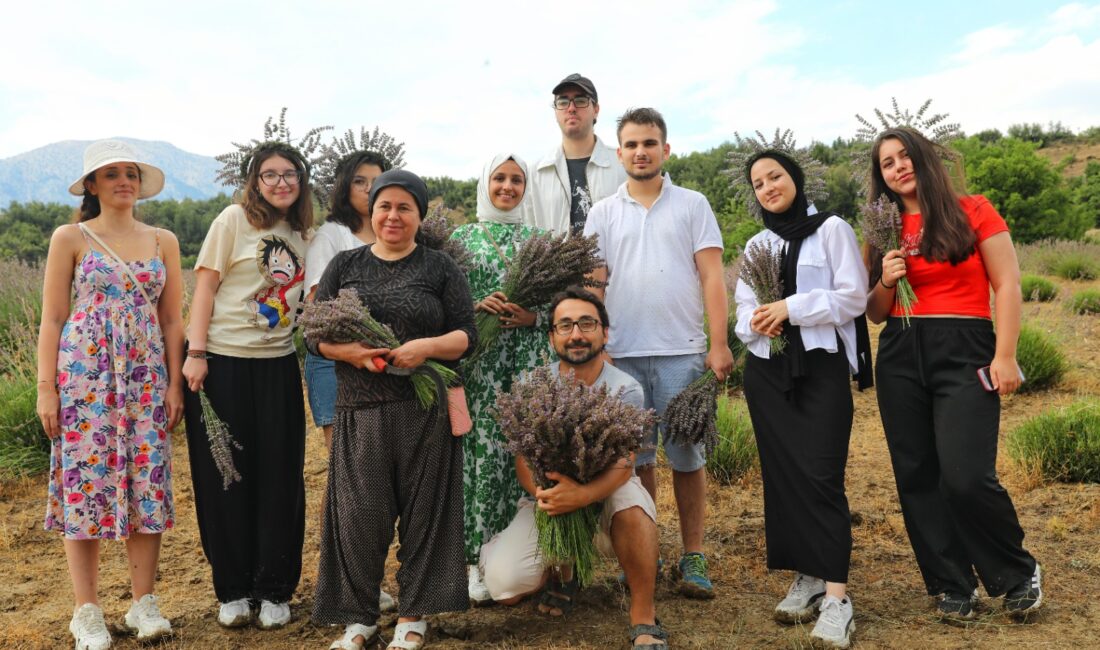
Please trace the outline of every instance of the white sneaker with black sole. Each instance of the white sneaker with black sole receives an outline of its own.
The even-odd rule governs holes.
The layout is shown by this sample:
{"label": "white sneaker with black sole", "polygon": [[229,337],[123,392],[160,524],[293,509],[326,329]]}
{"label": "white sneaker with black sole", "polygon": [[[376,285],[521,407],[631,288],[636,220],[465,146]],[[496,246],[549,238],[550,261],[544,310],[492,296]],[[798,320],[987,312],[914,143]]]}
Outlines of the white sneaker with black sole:
{"label": "white sneaker with black sole", "polygon": [[247,598],[243,598],[232,601],[221,603],[220,606],[217,620],[222,627],[231,628],[235,628],[242,627],[249,624],[252,619],[252,614],[250,602]]}
{"label": "white sneaker with black sole", "polygon": [[159,609],[159,598],[152,594],[147,594],[132,604],[124,619],[125,627],[135,634],[138,641],[152,641],[172,635],[171,623],[162,614]]}
{"label": "white sneaker with black sole", "polygon": [[260,628],[266,630],[270,630],[282,628],[290,621],[291,615],[289,604],[285,602],[276,603],[266,600],[262,600],[260,608],[257,623]]}
{"label": "white sneaker with black sole", "polygon": [[110,634],[106,626],[102,610],[96,605],[92,603],[86,603],[75,609],[69,628],[75,640],[75,650],[105,650],[110,647],[112,642]]}
{"label": "white sneaker with black sole", "polygon": [[825,595],[825,582],[821,579],[799,573],[792,583],[785,598],[776,607],[774,613],[774,619],[780,622],[794,624],[810,620],[817,614],[818,604]]}
{"label": "white sneaker with black sole", "polygon": [[845,649],[850,648],[851,636],[855,629],[852,604],[850,598],[846,596],[842,601],[834,596],[826,596],[820,606],[820,613],[811,634],[811,642],[814,648]]}

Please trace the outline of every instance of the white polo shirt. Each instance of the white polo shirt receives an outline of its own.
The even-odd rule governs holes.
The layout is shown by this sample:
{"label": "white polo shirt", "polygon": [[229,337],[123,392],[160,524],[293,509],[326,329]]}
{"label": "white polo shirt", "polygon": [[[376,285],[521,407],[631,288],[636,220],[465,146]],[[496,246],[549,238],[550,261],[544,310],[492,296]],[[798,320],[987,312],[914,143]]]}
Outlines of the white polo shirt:
{"label": "white polo shirt", "polygon": [[612,196],[595,203],[589,213],[583,234],[598,236],[601,254],[607,265],[609,283],[605,292],[605,302],[611,323],[607,351],[613,357],[668,356],[706,352],[702,290],[694,255],[705,248],[723,248],[722,236],[714,214],[705,196],[698,192],[675,186],[665,173],[660,195],[649,210],[632,198],[624,182]]}

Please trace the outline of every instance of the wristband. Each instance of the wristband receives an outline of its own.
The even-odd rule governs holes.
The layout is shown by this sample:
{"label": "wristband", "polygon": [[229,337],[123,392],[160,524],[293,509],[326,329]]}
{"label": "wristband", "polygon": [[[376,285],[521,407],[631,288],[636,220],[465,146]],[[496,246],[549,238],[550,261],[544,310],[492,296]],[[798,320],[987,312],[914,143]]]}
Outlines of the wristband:
{"label": "wristband", "polygon": [[187,358],[201,359],[205,360],[210,358],[208,354],[205,350],[187,350]]}
{"label": "wristband", "polygon": [[881,275],[879,281],[879,282],[884,288],[888,290],[892,290],[896,288],[897,284],[893,285],[886,285],[883,280]]}

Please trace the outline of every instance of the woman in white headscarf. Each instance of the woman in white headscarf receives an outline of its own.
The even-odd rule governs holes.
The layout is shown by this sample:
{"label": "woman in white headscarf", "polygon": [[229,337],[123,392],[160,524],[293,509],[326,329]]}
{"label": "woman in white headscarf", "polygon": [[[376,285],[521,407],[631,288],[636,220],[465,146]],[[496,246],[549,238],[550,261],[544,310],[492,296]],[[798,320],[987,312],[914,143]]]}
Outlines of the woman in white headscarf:
{"label": "woman in white headscarf", "polygon": [[475,605],[491,600],[477,567],[481,545],[508,525],[515,513],[517,501],[524,493],[515,476],[514,461],[491,411],[498,390],[508,391],[514,379],[521,373],[536,366],[550,350],[545,328],[538,327],[540,305],[515,305],[501,291],[505,270],[522,243],[540,230],[523,224],[522,215],[527,186],[527,165],[515,154],[497,154],[484,168],[477,187],[477,222],[460,226],[453,234],[471,253],[468,278],[476,310],[499,315],[503,331],[493,348],[464,366],[466,392],[474,428],[464,438],[465,545],[469,572],[469,596]]}

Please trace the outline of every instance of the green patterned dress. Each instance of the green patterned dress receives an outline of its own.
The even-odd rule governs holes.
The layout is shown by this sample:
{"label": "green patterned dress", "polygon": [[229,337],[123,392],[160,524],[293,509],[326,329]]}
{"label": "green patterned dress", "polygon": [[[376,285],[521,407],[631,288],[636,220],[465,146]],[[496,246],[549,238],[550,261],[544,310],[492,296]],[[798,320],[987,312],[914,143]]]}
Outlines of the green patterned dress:
{"label": "green patterned dress", "polygon": [[[515,514],[517,501],[524,493],[515,475],[513,455],[507,450],[506,441],[490,411],[495,402],[497,391],[509,391],[513,381],[524,371],[541,365],[543,356],[553,354],[548,339],[542,305],[522,306],[538,314],[535,327],[502,330],[495,348],[464,367],[466,393],[474,428],[464,437],[464,478],[465,546],[468,564],[477,564],[481,546],[508,525]],[[476,303],[501,288],[506,266],[501,254],[510,261],[519,245],[539,230],[530,226],[483,222],[462,225],[451,235],[471,252],[472,258],[468,275],[471,293]]]}

